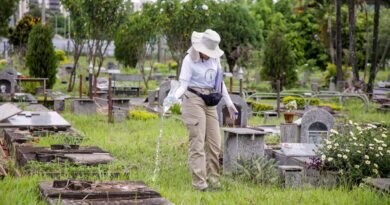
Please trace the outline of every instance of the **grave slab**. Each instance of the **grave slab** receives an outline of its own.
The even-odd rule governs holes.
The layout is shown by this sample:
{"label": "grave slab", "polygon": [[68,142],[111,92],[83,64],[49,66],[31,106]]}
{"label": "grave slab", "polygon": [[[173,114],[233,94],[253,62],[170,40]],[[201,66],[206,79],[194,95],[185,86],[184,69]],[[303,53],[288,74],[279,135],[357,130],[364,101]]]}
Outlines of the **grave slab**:
{"label": "grave slab", "polygon": [[383,191],[389,193],[390,193],[390,178],[370,178],[372,179],[365,178],[367,179],[363,179],[363,180],[366,184],[375,188],[379,190],[379,191]]}
{"label": "grave slab", "polygon": [[172,205],[174,204],[161,197],[161,194],[146,186],[145,182],[139,181],[123,181],[101,182],[67,180],[66,180],[59,180],[52,182],[42,182],[38,185],[42,196],[48,200],[49,204],[54,205],[58,204],[67,205],[82,205],[86,204],[103,205],[118,205],[122,204],[131,205]]}
{"label": "grave slab", "polygon": [[23,111],[23,112],[8,118],[8,119],[3,122],[5,123],[0,123],[0,127],[51,127],[64,128],[68,128],[72,125],[68,122],[60,115],[56,112],[50,111],[52,112],[33,112]]}
{"label": "grave slab", "polygon": [[96,114],[97,110],[97,107],[94,100],[88,99],[75,99],[71,101],[71,112],[77,115],[91,115]]}
{"label": "grave slab", "polygon": [[16,158],[19,165],[22,166],[26,165],[30,161],[36,161],[45,163],[56,162],[63,162],[68,161],[75,164],[88,165],[106,164],[113,160],[112,156],[107,152],[98,147],[94,146],[88,147],[78,147],[78,145],[56,145],[56,149],[52,144],[52,148],[42,147],[24,146],[20,146],[16,147]]}
{"label": "grave slab", "polygon": [[17,106],[10,103],[7,103],[0,106],[0,122],[1,122],[21,112],[23,111],[17,107]]}

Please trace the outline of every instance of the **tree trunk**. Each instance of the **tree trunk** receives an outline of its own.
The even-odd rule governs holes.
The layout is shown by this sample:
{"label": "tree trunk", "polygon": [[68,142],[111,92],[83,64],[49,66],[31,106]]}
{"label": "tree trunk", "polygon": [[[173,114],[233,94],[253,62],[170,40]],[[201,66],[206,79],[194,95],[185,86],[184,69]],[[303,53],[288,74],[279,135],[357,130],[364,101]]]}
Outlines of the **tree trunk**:
{"label": "tree trunk", "polygon": [[232,58],[228,57],[227,56],[227,61],[229,69],[229,72],[233,74],[235,65],[236,64],[236,60]]}
{"label": "tree trunk", "polygon": [[329,47],[330,51],[331,63],[334,64],[335,64],[334,51],[334,44],[333,40],[332,27],[332,22],[330,14],[328,17],[328,26],[329,42]]}
{"label": "tree trunk", "polygon": [[342,45],[341,34],[342,30],[341,25],[341,8],[342,0],[335,0],[336,2],[336,52],[337,58],[336,56],[337,68],[337,81],[341,81],[343,80],[342,65]]}
{"label": "tree trunk", "polygon": [[372,58],[371,63],[371,67],[370,72],[369,81],[367,85],[367,91],[371,99],[373,96],[373,92],[374,84],[376,73],[377,60],[378,42],[378,30],[379,26],[380,8],[380,0],[375,0],[375,6],[374,23],[373,42]]}
{"label": "tree trunk", "polygon": [[349,11],[349,60],[348,64],[352,66],[353,70],[353,78],[355,82],[358,82],[359,80],[359,72],[356,59],[355,42],[355,31],[356,25],[355,6],[355,0],[349,0],[349,5],[348,3]]}
{"label": "tree trunk", "polygon": [[365,15],[365,23],[366,39],[366,43],[365,47],[366,45],[365,52],[365,57],[364,72],[363,81],[365,81],[366,77],[368,61],[369,57],[369,28],[368,13],[367,4],[366,4],[364,9]]}
{"label": "tree trunk", "polygon": [[384,49],[383,53],[378,65],[379,65],[377,70],[376,71],[377,74],[379,70],[384,68],[385,66],[385,60],[390,47],[390,34],[388,38],[387,37],[386,45]]}

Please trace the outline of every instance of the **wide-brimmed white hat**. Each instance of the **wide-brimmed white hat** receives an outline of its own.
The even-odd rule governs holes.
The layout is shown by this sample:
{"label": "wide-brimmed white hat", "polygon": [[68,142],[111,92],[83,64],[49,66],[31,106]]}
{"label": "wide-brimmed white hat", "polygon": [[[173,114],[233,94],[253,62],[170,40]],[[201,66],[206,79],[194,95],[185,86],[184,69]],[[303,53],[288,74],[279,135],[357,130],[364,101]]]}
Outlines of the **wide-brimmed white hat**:
{"label": "wide-brimmed white hat", "polygon": [[191,39],[192,46],[195,50],[204,54],[212,58],[217,58],[221,57],[224,53],[219,47],[219,43],[221,40],[219,34],[213,30],[209,29],[207,29],[204,33],[194,31],[192,34]]}

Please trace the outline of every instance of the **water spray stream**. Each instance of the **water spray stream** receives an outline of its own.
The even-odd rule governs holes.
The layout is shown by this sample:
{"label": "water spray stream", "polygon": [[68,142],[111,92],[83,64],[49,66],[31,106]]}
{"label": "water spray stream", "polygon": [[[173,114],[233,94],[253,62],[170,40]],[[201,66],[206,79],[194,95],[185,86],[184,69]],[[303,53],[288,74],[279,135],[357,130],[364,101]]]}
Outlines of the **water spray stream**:
{"label": "water spray stream", "polygon": [[159,135],[157,139],[156,151],[155,156],[155,167],[153,173],[152,182],[155,182],[159,171],[160,157],[160,144],[162,136],[163,130],[163,122],[164,114],[161,115],[160,126]]}

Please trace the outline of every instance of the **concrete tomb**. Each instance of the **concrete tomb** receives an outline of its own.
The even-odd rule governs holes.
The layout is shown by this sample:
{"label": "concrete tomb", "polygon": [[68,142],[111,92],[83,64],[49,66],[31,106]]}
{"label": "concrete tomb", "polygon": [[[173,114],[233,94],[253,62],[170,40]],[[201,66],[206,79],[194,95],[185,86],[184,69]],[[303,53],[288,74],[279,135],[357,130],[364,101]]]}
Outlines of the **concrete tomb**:
{"label": "concrete tomb", "polygon": [[116,205],[125,204],[130,205],[134,204],[141,205],[173,205],[173,204],[161,196],[161,194],[151,189],[142,181],[115,181],[105,182],[78,180],[57,180],[53,181],[41,182],[39,188],[42,196],[47,200],[49,205],[55,205],[59,204],[66,205],[81,205],[85,204],[106,205]]}
{"label": "concrete tomb", "polygon": [[259,131],[253,129],[245,128],[223,128],[224,134],[224,139],[223,162],[223,172],[228,173],[237,172],[237,164],[239,159],[244,160],[250,160],[256,158],[264,157],[264,140],[265,132]]}
{"label": "concrete tomb", "polygon": [[91,115],[96,114],[97,110],[97,107],[94,100],[88,99],[73,99],[75,100],[71,100],[71,112],[77,115]]}

